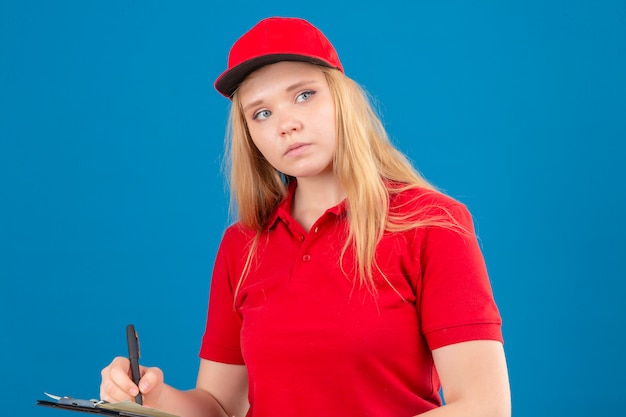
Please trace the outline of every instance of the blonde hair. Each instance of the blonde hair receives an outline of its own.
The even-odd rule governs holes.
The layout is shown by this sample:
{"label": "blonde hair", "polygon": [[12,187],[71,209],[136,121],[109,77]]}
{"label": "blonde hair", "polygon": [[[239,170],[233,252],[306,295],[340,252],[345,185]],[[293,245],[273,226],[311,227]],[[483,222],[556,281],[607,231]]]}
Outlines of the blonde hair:
{"label": "blonde hair", "polygon": [[[434,187],[424,179],[403,154],[393,146],[365,91],[355,82],[336,69],[319,66],[325,76],[335,104],[336,131],[337,139],[333,165],[334,172],[346,195],[348,231],[340,258],[342,263],[347,250],[353,247],[356,269],[354,283],[365,287],[375,293],[374,270],[377,266],[375,257],[376,247],[385,232],[398,232],[426,226],[440,226],[452,229],[464,230],[449,212],[443,211],[436,215],[424,208],[424,216],[417,213],[398,215],[389,211],[391,195],[418,187],[436,191]],[[287,194],[287,187],[292,178],[284,176],[271,166],[252,142],[238,96],[235,91],[229,121],[230,129],[226,140],[228,164],[230,169],[231,209],[242,226],[256,232],[256,236],[250,245],[247,260],[237,287],[238,291],[250,268],[259,239],[271,213]]]}

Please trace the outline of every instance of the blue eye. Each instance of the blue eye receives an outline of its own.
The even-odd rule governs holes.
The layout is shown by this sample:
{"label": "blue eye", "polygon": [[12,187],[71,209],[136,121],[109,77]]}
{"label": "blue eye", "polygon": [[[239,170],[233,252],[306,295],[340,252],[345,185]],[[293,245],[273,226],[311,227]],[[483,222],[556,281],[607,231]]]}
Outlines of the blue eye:
{"label": "blue eye", "polygon": [[296,102],[301,102],[308,101],[316,92],[311,90],[307,90],[299,94],[296,98]]}
{"label": "blue eye", "polygon": [[262,120],[267,119],[271,114],[272,113],[268,110],[263,110],[256,112],[253,116],[253,120],[261,119]]}

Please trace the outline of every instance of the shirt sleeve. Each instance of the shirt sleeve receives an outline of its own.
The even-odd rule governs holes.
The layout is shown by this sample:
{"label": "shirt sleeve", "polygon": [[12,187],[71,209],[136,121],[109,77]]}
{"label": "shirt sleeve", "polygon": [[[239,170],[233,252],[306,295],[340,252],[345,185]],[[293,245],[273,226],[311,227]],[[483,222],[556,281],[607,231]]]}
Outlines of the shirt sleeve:
{"label": "shirt sleeve", "polygon": [[422,331],[431,350],[447,345],[472,340],[494,340],[503,341],[501,329],[501,318],[494,299],[484,259],[476,237],[471,215],[465,206],[457,202],[449,202],[448,210],[464,231],[441,227],[431,227],[426,230],[421,251],[422,278],[419,309],[421,318]]}
{"label": "shirt sleeve", "polygon": [[231,364],[244,364],[240,344],[241,319],[234,306],[234,291],[240,274],[238,266],[241,262],[236,262],[236,257],[241,255],[241,250],[237,250],[236,233],[232,225],[225,233],[218,250],[213,270],[210,291],[206,327],[202,342],[199,356],[204,359]]}

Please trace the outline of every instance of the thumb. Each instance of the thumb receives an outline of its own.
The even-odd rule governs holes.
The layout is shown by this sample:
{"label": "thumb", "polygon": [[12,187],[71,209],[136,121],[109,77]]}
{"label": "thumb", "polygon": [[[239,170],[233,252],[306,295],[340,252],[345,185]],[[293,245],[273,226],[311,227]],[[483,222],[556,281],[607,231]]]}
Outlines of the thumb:
{"label": "thumb", "polygon": [[154,367],[141,367],[141,373],[142,375],[138,385],[140,391],[144,394],[148,394],[156,388],[162,385],[164,380],[163,373],[160,368]]}

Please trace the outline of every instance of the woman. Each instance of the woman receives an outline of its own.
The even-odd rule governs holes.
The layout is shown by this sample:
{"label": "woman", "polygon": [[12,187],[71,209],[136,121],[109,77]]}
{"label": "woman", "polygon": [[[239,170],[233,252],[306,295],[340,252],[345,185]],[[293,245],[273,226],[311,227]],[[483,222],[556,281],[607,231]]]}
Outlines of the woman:
{"label": "woman", "polygon": [[[180,391],[163,383],[163,373],[157,368],[143,368],[139,387],[128,378],[128,360],[117,357],[102,373],[101,398],[108,401],[130,399],[141,391],[145,405],[183,416],[401,416],[510,416],[510,395],[499,313],[494,302],[483,258],[475,237],[470,214],[463,205],[437,191],[422,178],[401,153],[391,145],[382,126],[358,85],[345,76],[336,52],[324,35],[307,21],[291,18],[271,18],[261,21],[232,46],[227,69],[215,82],[216,90],[232,100],[230,141],[231,191],[239,220],[225,231],[215,262],[206,329],[200,353],[201,361],[195,390]],[[441,387],[445,398],[445,406],[438,395]]]}

